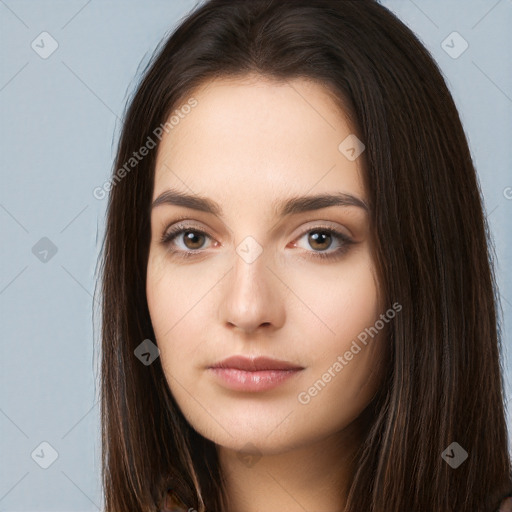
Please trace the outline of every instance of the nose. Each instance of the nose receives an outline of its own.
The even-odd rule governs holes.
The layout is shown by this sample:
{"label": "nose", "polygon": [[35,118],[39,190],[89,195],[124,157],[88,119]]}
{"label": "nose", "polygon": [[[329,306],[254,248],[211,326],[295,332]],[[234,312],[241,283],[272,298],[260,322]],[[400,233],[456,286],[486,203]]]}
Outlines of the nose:
{"label": "nose", "polygon": [[222,322],[231,330],[238,331],[243,334],[251,334],[259,330],[268,332],[281,328],[285,320],[285,313],[284,296],[286,292],[286,287],[282,282],[267,265],[264,256],[263,254],[251,264],[236,256],[233,270],[226,275],[220,306],[220,314]]}

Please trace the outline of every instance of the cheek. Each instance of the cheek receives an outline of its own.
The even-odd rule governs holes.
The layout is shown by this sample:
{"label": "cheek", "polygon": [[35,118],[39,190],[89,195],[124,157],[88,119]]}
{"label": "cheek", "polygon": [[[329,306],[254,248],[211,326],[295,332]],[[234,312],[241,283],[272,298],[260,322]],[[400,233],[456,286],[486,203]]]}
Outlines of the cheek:
{"label": "cheek", "polygon": [[[382,374],[386,342],[386,330],[381,321],[376,329],[375,325],[384,311],[379,301],[377,281],[369,258],[362,255],[350,268],[342,269],[330,280],[328,285],[314,294],[309,287],[309,304],[315,304],[315,321],[302,320],[306,352],[312,355],[308,373],[298,401],[311,414],[318,414],[329,424],[352,419],[367,405],[378,387]],[[340,404],[340,408],[331,409],[329,405]],[[305,287],[301,293],[308,293]]]}
{"label": "cheek", "polygon": [[[344,356],[346,347],[348,351],[351,343],[347,343],[339,350],[335,350],[315,367],[314,375],[310,372],[303,388],[299,391],[295,408],[295,421],[300,425],[305,425],[305,436],[310,431],[315,432],[319,436],[323,436],[346,429],[364,411],[379,388],[382,378],[382,367],[380,361],[380,357],[385,339],[376,337],[365,347],[359,343],[361,349],[354,349],[357,353],[352,355],[350,361]],[[342,356],[343,363],[337,359],[338,355]]]}
{"label": "cheek", "polygon": [[198,347],[206,335],[209,314],[206,313],[205,307],[208,303],[208,293],[218,280],[212,272],[199,273],[196,266],[179,266],[170,264],[164,255],[158,254],[152,255],[150,251],[150,256],[148,260],[146,294],[151,321],[161,356],[161,362],[164,369],[169,371],[176,375],[191,371],[193,364],[198,363]]}
{"label": "cheek", "polygon": [[366,251],[360,251],[345,266],[341,265],[334,271],[330,269],[319,269],[317,273],[303,276],[297,282],[295,286],[296,293],[308,307],[308,311],[297,314],[297,319],[303,329],[310,333],[304,341],[310,340],[308,349],[312,354],[320,352],[326,354],[342,353],[349,348],[344,345],[350,346],[350,341],[366,328],[374,324],[382,312],[378,294],[378,286],[371,261]]}
{"label": "cheek", "polygon": [[373,325],[381,313],[378,294],[378,286],[369,262],[361,261],[352,271],[333,282],[331,295],[332,305],[328,310],[328,319],[331,323],[334,334],[333,341],[338,340],[340,345],[349,342],[367,328]]}

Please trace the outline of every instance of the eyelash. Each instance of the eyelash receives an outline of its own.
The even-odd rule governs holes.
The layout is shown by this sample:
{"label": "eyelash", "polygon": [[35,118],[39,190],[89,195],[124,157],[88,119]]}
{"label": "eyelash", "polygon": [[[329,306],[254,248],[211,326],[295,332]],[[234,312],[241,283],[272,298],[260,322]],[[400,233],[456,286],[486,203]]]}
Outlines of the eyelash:
{"label": "eyelash", "polygon": [[[352,239],[345,234],[338,231],[330,227],[324,226],[317,226],[302,233],[297,239],[298,240],[307,234],[314,232],[326,233],[334,236],[342,245],[337,249],[331,252],[318,252],[313,251],[309,257],[313,259],[328,260],[334,261],[342,257],[348,250],[350,245],[355,243]],[[193,226],[182,224],[178,224],[170,230],[166,232],[161,236],[160,241],[165,247],[170,247],[172,241],[185,232],[191,232],[212,238],[210,234],[201,229],[197,229]],[[169,249],[172,254],[185,259],[198,256],[204,251],[201,250],[194,251],[192,250],[186,251]]]}

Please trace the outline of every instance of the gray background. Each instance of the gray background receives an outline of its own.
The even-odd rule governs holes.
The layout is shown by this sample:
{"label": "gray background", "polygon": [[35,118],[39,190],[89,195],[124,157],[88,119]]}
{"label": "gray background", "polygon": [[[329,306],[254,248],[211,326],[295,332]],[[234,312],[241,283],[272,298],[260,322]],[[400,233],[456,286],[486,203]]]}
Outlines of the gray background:
{"label": "gray background", "polygon": [[[196,1],[48,1],[0,0],[0,53],[1,177],[0,216],[2,239],[0,278],[0,305],[2,329],[0,387],[0,511],[100,510],[101,504],[99,427],[96,376],[97,351],[92,350],[97,335],[92,317],[96,262],[104,229],[105,200],[95,200],[91,191],[108,180],[127,93],[133,89],[142,66],[162,37],[195,5]],[[499,260],[498,277],[503,305],[507,394],[512,394],[512,275],[511,271],[512,241],[512,93],[511,52],[512,0],[386,0],[381,3],[389,7],[418,35],[442,68],[459,109],[479,174]],[[30,45],[45,30],[59,43],[56,51],[44,60]],[[51,462],[51,450],[39,444],[49,442],[59,456],[47,470],[38,465]],[[463,40],[449,35],[456,30],[470,45],[459,57],[453,58],[463,47]],[[46,236],[58,251],[53,255],[47,241]],[[49,39],[45,39],[44,50],[51,48]],[[51,252],[33,254],[46,248]]]}

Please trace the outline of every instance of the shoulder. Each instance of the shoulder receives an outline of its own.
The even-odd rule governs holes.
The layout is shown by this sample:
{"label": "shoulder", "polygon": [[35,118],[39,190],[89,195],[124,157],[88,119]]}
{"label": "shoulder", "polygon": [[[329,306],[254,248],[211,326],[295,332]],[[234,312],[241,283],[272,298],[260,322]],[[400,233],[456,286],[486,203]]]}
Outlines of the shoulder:
{"label": "shoulder", "polygon": [[158,512],[188,512],[193,509],[188,508],[180,499],[177,495],[170,490],[168,490],[165,501],[164,508]]}
{"label": "shoulder", "polygon": [[512,512],[512,497],[508,497],[501,502],[499,510],[496,512]]}

